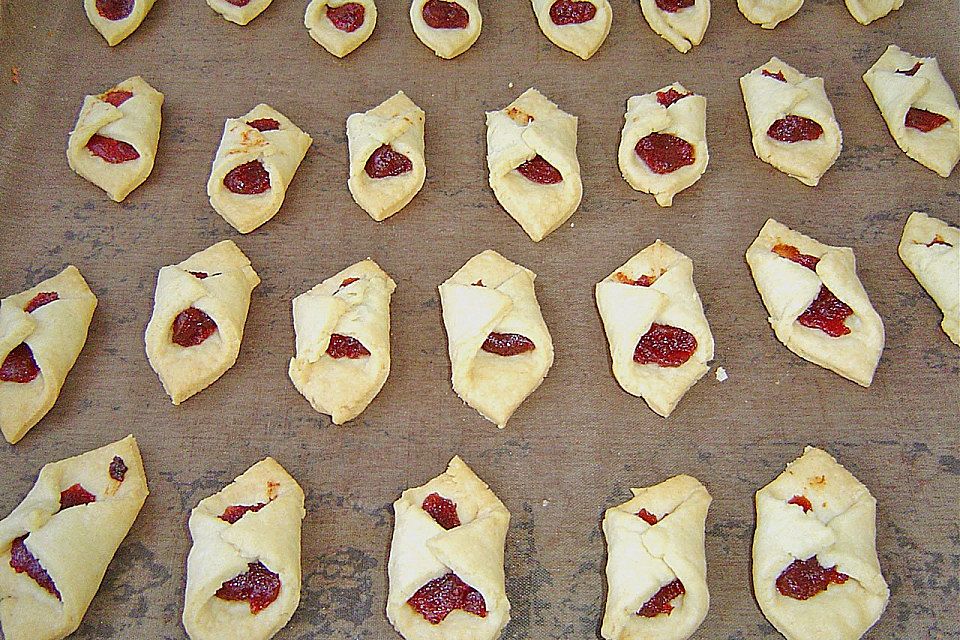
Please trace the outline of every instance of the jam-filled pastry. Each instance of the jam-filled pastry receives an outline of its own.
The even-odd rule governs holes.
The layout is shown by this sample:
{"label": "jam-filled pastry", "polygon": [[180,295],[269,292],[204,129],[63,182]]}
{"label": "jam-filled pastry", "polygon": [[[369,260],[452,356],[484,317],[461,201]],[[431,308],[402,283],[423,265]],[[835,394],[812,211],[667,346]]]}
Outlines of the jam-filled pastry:
{"label": "jam-filled pastry", "polygon": [[753,147],[758,158],[809,186],[816,186],[823,175],[834,163],[840,154],[842,146],[842,134],[825,91],[823,79],[818,77],[808,77],[774,56],[769,62],[742,77],[740,83],[751,130]]}
{"label": "jam-filled pastry", "polygon": [[825,451],[808,446],[801,457],[788,465],[783,473],[756,494],[757,521],[752,554],[754,594],[763,613],[773,626],[789,640],[858,640],[878,621],[888,603],[889,591],[881,572],[875,545],[876,501],[867,488]]}
{"label": "jam-filled pastry", "polygon": [[61,640],[76,631],[97,592],[115,554],[137,517],[148,494],[147,483],[139,450],[133,435],[122,440],[78,456],[45,465],[41,470],[36,483],[23,500],[0,524],[0,623],[5,640]]}
{"label": "jam-filled pastry", "polygon": [[802,358],[832,371],[865,387],[870,386],[884,346],[885,336],[882,320],[873,307],[857,275],[853,249],[826,245],[769,219],[747,251],[746,258],[777,337],[787,348]]}
{"label": "jam-filled pastry", "polygon": [[405,640],[495,640],[509,620],[510,605],[505,594],[504,547],[510,516],[505,506],[480,478],[458,457],[453,457],[445,473],[419,487],[407,489],[394,504],[395,523],[388,564],[389,588],[386,612],[391,623]]}
{"label": "jam-filled pastry", "polygon": [[571,217],[579,206],[582,196],[581,168],[576,154],[578,118],[565,112],[535,89],[530,88],[503,110],[487,112],[487,158],[490,185],[498,201],[535,242],[540,241]]}
{"label": "jam-filled pastry", "polygon": [[301,592],[301,525],[305,514],[303,490],[281,465],[269,457],[254,465],[219,492],[200,501],[189,517],[189,528],[193,544],[188,556],[185,600],[182,622],[191,640],[222,640],[229,638],[248,640],[268,640],[286,625],[299,605]]}
{"label": "jam-filled pastry", "polygon": [[110,46],[114,46],[129,36],[139,27],[154,4],[155,0],[84,0],[84,9],[91,24],[102,36]]}
{"label": "jam-filled pastry", "polygon": [[129,78],[102,94],[86,96],[75,126],[69,137],[67,155],[70,169],[102,189],[115,201],[119,202],[146,180],[153,168],[158,146],[161,123],[161,108],[164,97],[139,76]]}
{"label": "jam-filled pastry", "polygon": [[683,54],[689,51],[692,47],[701,43],[711,17],[711,7],[710,0],[640,0],[641,10],[651,29],[667,41]]}
{"label": "jam-filled pastry", "polygon": [[298,390],[318,412],[330,415],[334,424],[342,424],[358,416],[380,392],[390,372],[390,301],[397,284],[372,260],[367,259],[343,270],[293,300],[293,317],[296,336],[296,356],[290,360],[289,375]]}
{"label": "jam-filled pastry", "polygon": [[445,59],[451,59],[467,51],[479,38],[482,26],[482,20],[478,0],[413,0],[410,9],[410,17],[413,29],[418,39],[438,56]]}
{"label": "jam-filled pastry", "polygon": [[439,287],[443,320],[447,334],[452,373],[452,385],[459,397],[483,416],[503,428],[513,413],[525,399],[539,387],[553,363],[554,352],[551,336],[543,319],[534,288],[535,273],[506,259],[495,251],[487,250],[470,259],[464,266]]}
{"label": "jam-filled pastry", "polygon": [[159,271],[153,313],[145,333],[146,352],[151,366],[158,375],[173,404],[179,404],[207,387],[221,377],[235,362],[238,357],[252,290],[261,282],[248,259],[232,241],[226,240],[195,254],[178,264],[164,267]]}
{"label": "jam-filled pastry", "polygon": [[739,10],[749,21],[760,26],[765,29],[773,29],[780,23],[788,19],[797,13],[803,4],[803,0],[737,0]]}
{"label": "jam-filled pastry", "polygon": [[687,640],[698,628],[709,610],[709,594],[706,579],[705,522],[712,499],[705,487],[692,476],[678,475],[654,486],[631,490],[634,496],[631,500],[606,510],[602,526],[608,549],[606,570],[608,591],[601,633],[606,640]]}
{"label": "jam-filled pastry", "polygon": [[709,369],[707,364],[714,356],[714,340],[693,281],[693,263],[688,257],[658,239],[596,285],[596,299],[607,336],[612,358],[614,376],[625,391],[643,398],[654,411],[663,417],[668,417],[683,396]]}
{"label": "jam-filled pastry", "polygon": [[624,179],[636,190],[654,195],[658,204],[664,207],[671,206],[675,195],[698,181],[705,171],[709,160],[706,136],[706,98],[688,91],[678,82],[656,91],[629,98],[618,155],[619,166]]}
{"label": "jam-filled pastry", "polygon": [[611,27],[613,16],[612,8],[608,0],[532,0],[533,9],[541,30],[547,38],[557,46],[576,55],[585,60],[593,56],[607,38]]}
{"label": "jam-filled pastry", "polygon": [[845,0],[847,8],[853,17],[861,24],[867,25],[874,21],[887,15],[891,12],[902,7],[904,0]]}
{"label": "jam-filled pastry", "polygon": [[206,0],[209,7],[222,16],[225,20],[242,26],[247,24],[259,15],[269,7],[273,0]]}
{"label": "jam-filled pastry", "polygon": [[311,0],[306,10],[304,22],[312,38],[334,56],[341,58],[352,52],[367,40],[373,32],[376,25],[377,11],[374,0]]}
{"label": "jam-filled pastry", "polygon": [[346,122],[350,161],[348,187],[356,203],[376,221],[381,221],[395,214],[407,205],[422,188],[426,175],[424,152],[424,129],[425,113],[401,91],[368,112],[351,114]]}
{"label": "jam-filled pastry", "polygon": [[214,160],[206,191],[214,209],[240,233],[249,233],[270,220],[279,210],[299,166],[312,142],[312,138],[279,112],[265,104],[260,104],[240,118],[231,118],[226,121],[222,138]]}
{"label": "jam-filled pastry", "polygon": [[914,56],[891,44],[879,59],[862,77],[871,91],[892,136],[902,150],[911,158],[945,178],[949,177],[960,156],[960,109],[955,96],[940,69],[936,58]]}
{"label": "jam-filled pastry", "polygon": [[899,256],[939,307],[943,314],[941,327],[954,344],[960,345],[960,229],[949,225],[943,221],[920,212],[913,212],[906,223],[898,250]]}

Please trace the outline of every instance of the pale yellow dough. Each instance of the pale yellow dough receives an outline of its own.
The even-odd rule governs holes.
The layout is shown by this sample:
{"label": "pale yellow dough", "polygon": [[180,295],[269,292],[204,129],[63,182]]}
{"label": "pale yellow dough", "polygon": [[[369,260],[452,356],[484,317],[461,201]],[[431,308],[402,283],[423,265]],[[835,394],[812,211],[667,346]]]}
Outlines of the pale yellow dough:
{"label": "pale yellow dough", "polygon": [[532,0],[533,10],[537,18],[540,29],[549,40],[560,48],[573,53],[585,60],[593,56],[602,45],[608,35],[612,24],[613,14],[612,8],[608,0],[589,0],[596,8],[596,15],[590,20],[581,24],[558,25],[553,22],[550,15],[550,9],[557,0]]}
{"label": "pale yellow dough", "polygon": [[269,7],[273,0],[250,0],[245,6],[239,7],[225,0],[206,0],[209,7],[222,16],[225,20],[242,26],[247,24],[259,15]]}
{"label": "pale yellow dough", "polygon": [[[132,526],[148,494],[147,483],[138,446],[132,435],[122,440],[78,456],[45,465],[33,487],[21,503],[0,524],[0,622],[5,640],[61,640],[77,630],[91,602],[97,593],[113,557]],[[12,542],[26,534],[24,544],[48,574],[61,596],[60,600],[25,573],[18,573],[10,566]],[[61,492],[78,483],[97,498],[94,502],[61,509]],[[128,469],[121,482],[110,476],[110,465],[119,456]]]}
{"label": "pale yellow dough", "polygon": [[[153,312],[145,334],[146,352],[151,366],[158,375],[173,404],[179,404],[201,391],[221,377],[235,362],[238,357],[252,290],[261,282],[248,259],[232,241],[226,240],[193,255],[179,264],[163,267],[159,272]],[[172,342],[172,325],[177,316],[191,306],[205,312],[217,325],[217,330],[199,346],[184,347]],[[194,276],[193,272],[207,273],[208,277],[202,279]]]}
{"label": "pale yellow dough", "polygon": [[[784,472],[756,494],[757,522],[753,545],[753,585],[755,597],[767,619],[789,640],[858,640],[878,621],[888,601],[889,592],[881,571],[876,551],[876,501],[867,488],[825,451],[807,446],[802,457],[789,464]],[[806,600],[798,600],[781,594],[776,587],[776,580],[784,570],[796,560],[805,561],[815,556],[822,567],[832,568],[850,577],[844,584],[830,584],[826,590]],[[805,512],[802,506],[788,503],[796,496],[805,497],[813,508]]]}
{"label": "pale yellow dough", "polygon": [[861,24],[867,25],[874,21],[887,15],[891,12],[902,7],[904,0],[845,0],[846,6],[853,17]]}
{"label": "pale yellow dough", "polygon": [[109,20],[101,16],[96,6],[96,0],[84,0],[84,9],[91,24],[102,36],[110,46],[114,46],[130,35],[139,27],[154,4],[156,0],[134,0],[131,13],[126,17],[120,20]]}
{"label": "pale yellow dough", "polygon": [[[41,374],[27,384],[0,380],[0,428],[9,443],[15,444],[48,413],[57,400],[67,375],[75,363],[85,343],[89,326],[98,301],[76,267],[70,266],[60,273],[19,294],[13,295],[0,301],[0,364],[4,361],[11,351],[24,342],[30,349]],[[58,293],[59,299],[37,308],[30,314],[24,308],[40,293]]]}
{"label": "pale yellow dough", "polygon": [[754,24],[758,24],[765,29],[773,29],[780,23],[795,15],[803,5],[804,0],[737,0],[738,8],[745,17]]}
{"label": "pale yellow dough", "polygon": [[438,56],[445,59],[451,59],[458,56],[468,50],[479,38],[482,26],[482,18],[478,0],[454,0],[457,4],[467,11],[469,17],[467,27],[462,29],[434,29],[425,22],[422,14],[424,6],[429,0],[412,0],[410,11],[410,18],[413,29],[418,39]]}
{"label": "pale yellow dough", "polygon": [[666,12],[657,7],[655,0],[640,0],[640,4],[643,15],[651,29],[667,41],[682,53],[688,52],[692,47],[701,43],[711,17],[711,7],[710,0],[696,0],[694,5],[680,10],[674,13]]}
{"label": "pale yellow dough", "polygon": [[[164,97],[139,76],[134,76],[120,83],[104,93],[86,96],[75,126],[69,137],[67,152],[68,164],[73,171],[102,189],[115,201],[119,202],[146,180],[153,168],[158,146],[161,123],[161,109]],[[95,133],[131,144],[139,154],[139,158],[117,164],[110,163],[90,152],[86,146]],[[132,92],[133,96],[116,107],[104,100],[107,93],[115,90]]]}
{"label": "pale yellow dough", "polygon": [[[341,59],[356,49],[368,39],[375,29],[377,18],[377,9],[374,0],[311,0],[307,7],[304,20],[305,25],[309,31],[311,38],[326,49],[329,53]],[[363,22],[359,28],[352,32],[346,32],[336,28],[327,16],[327,9],[343,6],[350,3],[359,4],[364,7]]]}
{"label": "pale yellow dough", "polygon": [[954,344],[960,345],[960,229],[949,225],[943,221],[920,212],[913,212],[906,223],[898,250],[900,258],[935,302],[943,313],[942,328]]}
{"label": "pale yellow dough", "polygon": [[[273,458],[267,458],[250,468],[221,491],[200,501],[190,514],[189,527],[193,545],[188,556],[185,600],[182,622],[191,640],[268,640],[287,624],[299,605],[301,592],[301,525],[305,514],[303,489]],[[257,614],[251,614],[248,603],[220,599],[215,594],[222,584],[247,571],[249,564],[259,562],[269,570],[279,575],[281,586],[278,598]],[[266,504],[257,511],[249,511],[233,524],[219,518],[228,507]]]}
{"label": "pale yellow dough", "polygon": [[[395,523],[388,564],[389,590],[386,611],[388,619],[405,640],[495,640],[510,618],[510,605],[505,594],[504,548],[510,515],[505,506],[480,478],[457,456],[451,460],[446,472],[419,487],[407,489],[394,504]],[[452,572],[483,596],[487,612],[486,618],[455,609],[439,624],[431,624],[407,603],[410,597],[428,582]],[[454,502],[461,525],[445,531],[422,507],[424,499],[434,493]]]}

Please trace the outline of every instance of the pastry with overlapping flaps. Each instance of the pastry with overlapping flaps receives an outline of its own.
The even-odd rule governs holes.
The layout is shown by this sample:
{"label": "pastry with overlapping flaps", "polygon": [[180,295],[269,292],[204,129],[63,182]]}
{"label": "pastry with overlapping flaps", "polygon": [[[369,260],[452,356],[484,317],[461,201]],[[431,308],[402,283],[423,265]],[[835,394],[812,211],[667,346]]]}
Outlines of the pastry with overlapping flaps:
{"label": "pastry with overlapping flaps", "polygon": [[711,14],[710,0],[640,0],[641,10],[650,28],[682,53],[688,52],[692,47],[701,43],[710,20]]}
{"label": "pastry with overlapping flaps", "polygon": [[939,307],[943,314],[941,327],[954,344],[960,345],[960,229],[949,225],[943,221],[920,212],[913,212],[906,223],[898,249],[899,256]]}

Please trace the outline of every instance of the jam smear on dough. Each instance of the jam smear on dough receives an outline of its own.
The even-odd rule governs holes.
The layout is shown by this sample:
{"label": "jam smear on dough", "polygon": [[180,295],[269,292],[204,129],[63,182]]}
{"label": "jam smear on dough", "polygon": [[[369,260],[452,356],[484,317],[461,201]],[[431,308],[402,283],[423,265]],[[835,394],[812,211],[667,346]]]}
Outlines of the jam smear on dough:
{"label": "jam smear on dough", "polygon": [[276,119],[270,118],[259,118],[247,122],[248,125],[261,132],[280,130],[280,123]]}
{"label": "jam smear on dough", "polygon": [[260,160],[254,160],[235,167],[226,174],[223,180],[224,186],[233,193],[240,195],[255,195],[264,193],[271,188],[270,176]]}
{"label": "jam smear on dough", "polygon": [[191,347],[200,345],[217,330],[217,324],[206,313],[194,307],[189,307],[180,313],[175,319],[172,325],[172,341],[183,347]]}
{"label": "jam smear on dough", "polygon": [[330,340],[326,353],[334,359],[348,358],[354,360],[369,356],[372,353],[356,338],[339,334],[332,334]]}
{"label": "jam smear on dough", "polygon": [[653,323],[647,333],[641,337],[636,347],[633,359],[637,364],[655,364],[661,367],[671,368],[680,366],[687,362],[696,351],[698,344],[694,335],[684,329],[669,325]]}
{"label": "jam smear on dough", "polygon": [[30,300],[24,309],[25,313],[30,313],[43,306],[58,300],[59,296],[57,292],[40,292]]}
{"label": "jam smear on dough", "polygon": [[95,4],[98,14],[103,18],[107,20],[114,21],[125,19],[132,13],[135,4],[135,0],[96,0]]}
{"label": "jam smear on dough", "polygon": [[443,0],[428,0],[422,10],[422,16],[425,23],[433,29],[466,29],[469,23],[469,14],[466,9],[455,2],[450,2]]}
{"label": "jam smear on dough", "polygon": [[907,112],[904,123],[906,127],[916,129],[924,133],[928,133],[949,122],[948,118],[940,114],[922,109],[911,107]]}
{"label": "jam smear on dough", "polygon": [[258,512],[269,503],[260,503],[253,505],[235,505],[227,507],[222,514],[218,518],[230,524],[234,524],[238,521],[245,515],[250,512]]}
{"label": "jam smear on dough", "polygon": [[95,133],[86,144],[87,151],[111,164],[120,164],[138,159],[140,155],[136,148],[128,143]]}
{"label": "jam smear on dough", "polygon": [[396,151],[389,145],[382,145],[371,154],[365,165],[365,171],[370,178],[378,179],[398,176],[408,172],[412,171],[413,167],[412,161],[405,155]]}
{"label": "jam smear on dough", "polygon": [[128,468],[123,459],[119,456],[115,456],[109,466],[109,476],[114,480],[118,482],[123,482],[125,478]]}
{"label": "jam smear on dough", "polygon": [[326,15],[335,28],[346,33],[351,33],[356,31],[363,25],[365,17],[365,7],[360,3],[350,2],[338,7],[327,6]]}
{"label": "jam smear on dough", "polygon": [[669,615],[675,607],[670,603],[676,598],[685,594],[685,587],[679,579],[675,579],[663,587],[643,605],[637,613],[638,616],[652,618],[662,614]]}
{"label": "jam smear on dough", "polygon": [[271,571],[259,561],[254,563],[249,563],[247,572],[240,574],[228,581],[224,582],[215,594],[218,598],[229,601],[244,601],[248,602],[251,614],[256,615],[272,604],[279,596],[281,588],[281,581],[279,575]]}
{"label": "jam smear on dough", "polygon": [[773,78],[781,82],[787,83],[787,81],[782,71],[780,71],[773,73],[763,68],[762,73],[763,77],[764,76]]}
{"label": "jam smear on dough", "polygon": [[845,320],[854,313],[851,307],[837,298],[826,286],[822,285],[817,296],[808,308],[797,319],[800,324],[806,327],[818,329],[832,337],[840,337],[851,333],[851,329],[845,325]]}
{"label": "jam smear on dough", "polygon": [[669,13],[676,13],[680,11],[695,6],[695,0],[655,0],[656,6],[662,11]]}
{"label": "jam smear on dough", "polygon": [[638,278],[634,280],[622,272],[618,271],[614,277],[615,281],[619,283],[635,286],[649,287],[657,280],[657,276],[647,275],[642,275]]}
{"label": "jam smear on dough", "polygon": [[482,618],[486,618],[487,612],[485,601],[481,593],[464,582],[455,574],[451,572],[428,582],[409,598],[407,603],[430,623],[435,625],[440,623],[454,610],[462,610]]}
{"label": "jam smear on dough", "polygon": [[641,508],[636,515],[647,523],[652,526],[659,522],[659,518],[655,514],[651,513],[644,508]]}
{"label": "jam smear on dough", "polygon": [[812,509],[812,505],[809,499],[802,495],[796,495],[786,502],[789,504],[794,505],[801,507],[804,513],[808,512]]}
{"label": "jam smear on dough", "polygon": [[26,547],[25,540],[29,534],[13,539],[10,552],[11,556],[10,565],[17,573],[25,573],[44,589],[61,601],[63,600],[53,580],[39,562]]}
{"label": "jam smear on dough", "polygon": [[519,334],[491,332],[488,336],[480,348],[486,352],[505,357],[509,357],[518,355],[535,350],[536,346],[530,339]]}
{"label": "jam smear on dough", "polygon": [[663,175],[671,173],[683,167],[695,164],[695,149],[689,142],[671,134],[661,133],[652,133],[639,140],[635,147],[635,152],[653,173]]}
{"label": "jam smear on dough", "polygon": [[25,342],[12,349],[0,365],[0,382],[12,382],[24,384],[32,381],[39,376],[40,370],[34,358],[31,348]]}
{"label": "jam smear on dough", "polygon": [[560,183],[563,179],[562,173],[540,155],[534,156],[534,158],[519,165],[516,170],[527,179],[538,184],[549,185]]}
{"label": "jam smear on dough", "polygon": [[109,91],[101,98],[106,102],[116,107],[118,107],[126,101],[133,97],[133,93],[127,90],[114,89],[114,90]]}
{"label": "jam smear on dough", "polygon": [[806,600],[813,597],[826,590],[832,584],[844,584],[850,577],[837,571],[836,567],[826,568],[821,566],[816,556],[804,560],[795,560],[776,578],[776,587],[780,594],[798,600]]}
{"label": "jam smear on dough", "polygon": [[88,491],[87,491],[81,484],[77,483],[62,491],[60,497],[60,506],[61,510],[96,502],[96,496]]}
{"label": "jam smear on dough", "polygon": [[551,5],[549,12],[551,20],[555,25],[562,26],[576,24],[580,24],[591,21],[595,18],[597,12],[597,8],[592,2],[579,0],[558,0]]}
{"label": "jam smear on dough", "polygon": [[657,91],[656,96],[657,102],[664,107],[668,107],[680,100],[693,94],[690,93],[682,93],[672,88],[671,88],[666,91]]}
{"label": "jam smear on dough", "polygon": [[768,137],[784,143],[795,143],[805,141],[813,141],[819,139],[824,133],[822,126],[818,123],[808,118],[792,114],[777,120],[770,125],[767,132]]}
{"label": "jam smear on dough", "polygon": [[911,77],[916,75],[916,74],[920,69],[924,63],[917,61],[911,69],[905,70],[897,70],[896,73]]}
{"label": "jam smear on dough", "polygon": [[809,254],[802,254],[796,247],[782,243],[778,243],[772,247],[771,251],[782,257],[801,265],[811,270],[815,271],[820,258]]}
{"label": "jam smear on dough", "polygon": [[422,503],[422,509],[426,512],[442,527],[447,530],[460,526],[461,524],[457,511],[456,503],[434,492],[427,496]]}

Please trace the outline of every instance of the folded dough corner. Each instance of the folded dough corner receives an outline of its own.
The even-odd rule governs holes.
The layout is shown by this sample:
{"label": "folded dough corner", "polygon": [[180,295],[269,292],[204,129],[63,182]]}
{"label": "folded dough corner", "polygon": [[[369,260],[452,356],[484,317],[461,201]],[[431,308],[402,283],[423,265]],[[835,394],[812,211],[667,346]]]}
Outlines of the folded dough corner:
{"label": "folded dough corner", "polygon": [[418,39],[439,57],[445,59],[451,59],[467,51],[479,38],[482,27],[482,18],[478,0],[458,0],[454,2],[447,2],[439,0],[411,0],[410,17],[412,28]]}
{"label": "folded dough corner", "polygon": [[960,346],[960,229],[949,225],[945,222],[921,212],[914,212],[907,220],[898,249],[901,259],[938,306],[943,314],[941,327],[953,343]]}
{"label": "folded dough corner", "polygon": [[711,7],[710,0],[696,0],[689,6],[679,6],[681,3],[663,3],[664,9],[658,0],[640,0],[640,5],[643,15],[651,29],[682,53],[688,52],[692,47],[701,43],[710,20],[711,14]]}
{"label": "folded dough corner", "polygon": [[248,0],[231,2],[230,0],[206,0],[209,7],[219,14],[226,20],[241,26],[245,26],[269,7],[273,0]]}

